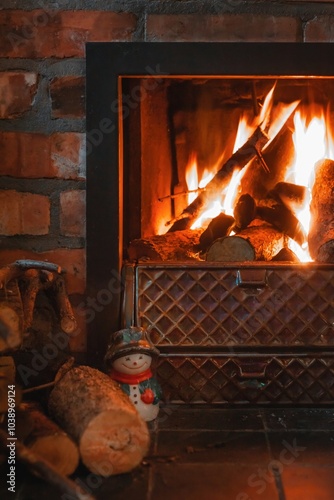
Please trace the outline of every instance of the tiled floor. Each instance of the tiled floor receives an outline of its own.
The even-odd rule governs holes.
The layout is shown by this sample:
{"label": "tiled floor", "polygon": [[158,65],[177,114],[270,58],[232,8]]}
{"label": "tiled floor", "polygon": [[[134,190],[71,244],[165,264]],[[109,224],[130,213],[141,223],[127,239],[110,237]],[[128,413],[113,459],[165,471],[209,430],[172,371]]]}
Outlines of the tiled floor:
{"label": "tiled floor", "polygon": [[[162,408],[156,422],[150,426],[152,436],[150,453],[139,467],[130,474],[105,479],[93,477],[82,467],[75,478],[99,500],[217,500],[334,500],[334,409],[306,408],[293,409],[275,408],[246,408],[230,409],[188,408],[184,406]],[[7,497],[23,500],[35,500],[40,498],[68,500],[74,500],[73,496],[63,496],[53,488],[30,476],[23,479],[23,472],[17,488],[17,495]],[[1,493],[0,498],[8,498]]]}

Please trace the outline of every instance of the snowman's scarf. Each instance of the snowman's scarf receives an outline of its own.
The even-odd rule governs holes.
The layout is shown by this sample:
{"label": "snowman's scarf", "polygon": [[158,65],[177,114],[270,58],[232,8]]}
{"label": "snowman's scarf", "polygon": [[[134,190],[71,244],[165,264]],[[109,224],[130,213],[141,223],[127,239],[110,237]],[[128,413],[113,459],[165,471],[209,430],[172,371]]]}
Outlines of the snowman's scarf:
{"label": "snowman's scarf", "polygon": [[139,374],[134,374],[134,375],[122,373],[114,369],[111,370],[110,374],[109,374],[112,379],[118,381],[118,382],[130,385],[136,385],[141,382],[148,379],[153,377],[153,374],[150,368]]}

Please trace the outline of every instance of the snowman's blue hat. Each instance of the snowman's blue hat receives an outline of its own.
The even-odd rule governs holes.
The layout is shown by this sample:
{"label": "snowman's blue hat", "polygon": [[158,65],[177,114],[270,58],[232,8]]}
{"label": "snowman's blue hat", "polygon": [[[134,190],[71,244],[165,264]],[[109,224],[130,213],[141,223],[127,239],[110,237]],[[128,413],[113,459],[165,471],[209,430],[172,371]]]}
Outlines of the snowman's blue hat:
{"label": "snowman's blue hat", "polygon": [[140,352],[154,356],[159,355],[159,351],[153,344],[149,337],[148,331],[143,328],[134,326],[112,333],[104,360],[105,364],[109,365],[116,359],[126,355]]}

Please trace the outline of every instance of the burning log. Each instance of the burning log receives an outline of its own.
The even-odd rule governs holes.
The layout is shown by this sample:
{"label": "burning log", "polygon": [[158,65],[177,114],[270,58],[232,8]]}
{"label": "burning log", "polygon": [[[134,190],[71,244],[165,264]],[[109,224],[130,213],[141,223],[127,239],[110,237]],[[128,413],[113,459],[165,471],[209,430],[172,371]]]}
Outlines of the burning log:
{"label": "burning log", "polygon": [[69,436],[54,422],[47,417],[35,403],[26,403],[21,404],[21,409],[28,414],[28,418],[32,423],[32,427],[31,431],[25,440],[25,444],[28,448],[51,464],[59,473],[67,476],[73,474],[79,463],[79,452],[77,446]]}
{"label": "burning log", "polygon": [[147,426],[128,397],[113,380],[103,373],[87,366],[81,366],[70,369],[58,382],[50,395],[49,402],[50,413],[66,432],[73,437],[79,447],[80,454],[83,462],[90,471],[105,477],[130,471],[139,464],[147,452],[149,444],[149,434]]}
{"label": "burning log", "polygon": [[161,235],[157,235],[143,239],[136,239],[130,242],[128,249],[128,256],[130,260],[135,261],[142,259],[149,259],[154,261],[193,260],[197,260],[198,247],[202,230],[193,230],[189,229],[182,231],[178,231],[174,233],[168,233]]}
{"label": "burning log", "polygon": [[294,252],[290,249],[286,247],[280,250],[271,260],[273,261],[277,261],[284,262],[282,261],[293,262],[300,262],[300,261]]}
{"label": "burning log", "polygon": [[278,231],[272,226],[263,224],[251,226],[241,231],[236,235],[220,238],[214,242],[208,250],[206,257],[206,261],[227,262],[237,262],[261,260],[268,261],[284,247],[286,242],[286,238],[284,234]]}
{"label": "burning log", "polygon": [[317,163],[315,169],[315,181],[312,190],[312,199],[310,207],[311,213],[311,220],[310,229],[308,237],[309,249],[311,257],[315,260],[321,262],[330,263],[334,263],[334,161],[326,159]]}
{"label": "burning log", "polygon": [[177,230],[177,222],[181,219],[185,219],[186,228],[190,227],[195,219],[197,219],[202,211],[211,200],[220,195],[222,190],[229,182],[235,170],[240,170],[246,166],[254,157],[258,156],[259,152],[268,141],[269,139],[267,135],[262,131],[259,126],[242,147],[234,153],[228,161],[220,168],[211,181],[207,184],[205,188],[191,204],[183,210],[182,214],[173,221],[174,223],[168,232],[173,232]]}
{"label": "burning log", "polygon": [[309,193],[307,187],[286,182],[280,182],[275,185],[275,187],[270,191],[270,195],[275,199],[279,200],[288,208],[293,212],[297,210],[302,208],[305,204],[309,202]]}
{"label": "burning log", "polygon": [[296,241],[300,246],[307,241],[307,236],[300,222],[291,211],[291,210],[281,203],[271,203],[273,200],[267,200],[270,206],[259,205],[256,210],[257,217],[274,226],[280,231]]}
{"label": "burning log", "polygon": [[260,163],[255,159],[244,174],[240,182],[241,190],[244,193],[248,193],[256,199],[262,199],[266,194],[270,190],[280,181],[284,178],[286,171],[291,159],[291,152],[293,149],[292,132],[290,128],[285,124],[268,147],[263,148],[263,153],[265,160],[270,167],[270,173],[266,175],[263,175],[263,169]]}
{"label": "burning log", "polygon": [[226,236],[229,232],[234,224],[234,218],[225,214],[226,213],[222,213],[213,219],[212,219],[208,226],[205,230],[201,235],[199,239],[199,247],[202,251],[206,251],[209,246],[218,238]]}
{"label": "burning log", "polygon": [[234,211],[234,216],[236,228],[241,229],[246,228],[255,217],[256,213],[256,203],[253,197],[249,194],[245,194],[240,196],[235,206]]}

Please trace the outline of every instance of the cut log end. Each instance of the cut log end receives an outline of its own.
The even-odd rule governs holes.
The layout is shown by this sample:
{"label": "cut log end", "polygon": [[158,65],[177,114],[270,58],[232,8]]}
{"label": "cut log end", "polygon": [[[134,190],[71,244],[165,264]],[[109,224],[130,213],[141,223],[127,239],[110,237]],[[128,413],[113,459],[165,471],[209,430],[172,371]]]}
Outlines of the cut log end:
{"label": "cut log end", "polygon": [[136,467],[147,453],[150,440],[147,426],[128,397],[121,389],[118,384],[105,374],[95,369],[85,366],[73,367],[58,381],[49,398],[49,411],[60,425],[78,444],[82,461],[91,472],[107,477],[111,475],[127,472]]}
{"label": "cut log end", "polygon": [[255,261],[255,251],[251,244],[245,239],[241,237],[235,236],[231,236],[229,237],[219,238],[212,244],[207,253],[206,258],[207,261],[222,262],[230,262]]}
{"label": "cut log end", "polygon": [[[228,236],[215,241],[208,250],[206,260],[222,262],[229,262],[234,261],[238,262],[260,260],[268,261],[284,247],[285,243],[285,236],[270,225],[255,225],[242,230],[238,235]],[[259,221],[253,220],[254,224]]]}
{"label": "cut log end", "polygon": [[56,436],[49,436],[41,437],[29,447],[33,452],[42,457],[56,469],[61,474],[68,476],[74,473],[78,466],[79,462],[79,452],[77,447],[73,441],[64,433],[61,433]]}
{"label": "cut log end", "polygon": [[60,325],[62,329],[69,337],[74,336],[77,330],[77,323],[74,317],[75,316],[66,316],[61,319]]}
{"label": "cut log end", "polygon": [[131,414],[117,409],[102,412],[97,417],[92,420],[80,439],[80,449],[81,457],[83,462],[89,470],[96,474],[106,477],[117,474],[129,472],[135,467],[139,465],[148,450],[149,436],[149,432],[145,422],[139,423],[136,410]]}

